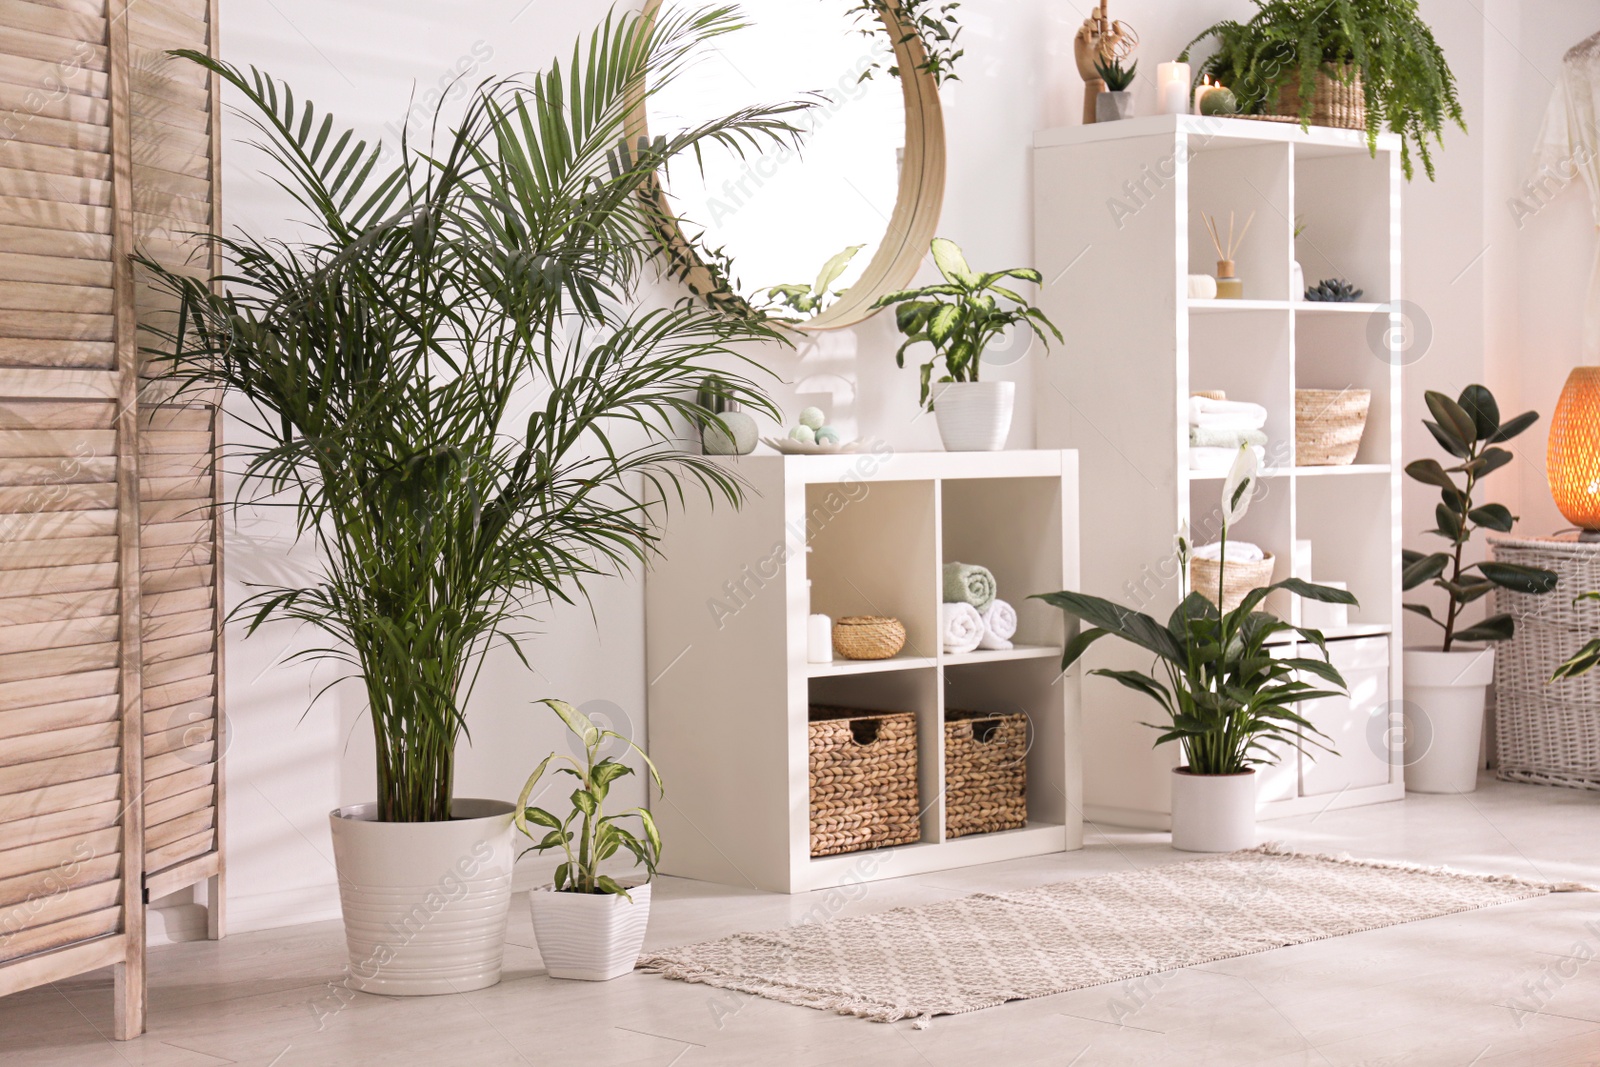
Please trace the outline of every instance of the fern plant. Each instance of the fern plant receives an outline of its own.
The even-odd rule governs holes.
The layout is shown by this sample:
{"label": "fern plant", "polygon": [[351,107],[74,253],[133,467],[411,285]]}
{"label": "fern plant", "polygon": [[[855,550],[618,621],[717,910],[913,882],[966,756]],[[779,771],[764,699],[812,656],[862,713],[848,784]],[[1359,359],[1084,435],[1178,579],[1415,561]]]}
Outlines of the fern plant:
{"label": "fern plant", "polygon": [[[1337,77],[1343,64],[1351,64],[1362,76],[1369,149],[1375,153],[1377,134],[1385,128],[1402,136],[1402,165],[1407,179],[1413,178],[1412,150],[1416,151],[1430,180],[1436,176],[1429,141],[1442,143],[1443,128],[1449,121],[1466,130],[1455,79],[1429,26],[1420,19],[1417,0],[1252,0],[1258,11],[1247,21],[1221,20],[1194,38],[1179,57],[1184,62],[1198,43],[1211,39],[1217,48],[1199,67],[1195,77],[1210,77],[1233,90],[1242,113],[1261,113],[1273,104],[1289,82],[1310,88],[1322,69]],[[1309,126],[1314,102],[1310,91],[1300,92],[1301,126]]]}
{"label": "fern plant", "polygon": [[[252,633],[273,618],[313,624],[332,640],[303,654],[352,666],[364,684],[376,742],[379,819],[387,822],[450,819],[456,744],[467,728],[462,714],[489,647],[505,643],[520,657],[519,628],[544,605],[583,597],[587,580],[627,570],[647,559],[657,541],[655,504],[693,490],[737,505],[742,485],[711,460],[677,448],[674,425],[700,412],[693,393],[712,362],[739,367],[736,342],[777,339],[772,329],[690,305],[638,310],[624,306],[655,249],[646,190],[668,159],[721,144],[737,152],[796,135],[785,106],[748,109],[648,145],[626,142],[629,107],[683,70],[706,42],[739,26],[730,8],[607,18],[571,56],[528,80],[483,82],[453,128],[436,121],[435,143],[386,155],[267,75],[181,51],[236,91],[282,186],[304,210],[302,241],[240,235],[219,238],[230,271],[213,281],[140,259],[153,284],[177,299],[174,323],[155,332],[151,367],[184,388],[224,389],[249,428],[237,455],[247,484],[293,514],[299,536],[316,542],[319,572],[303,585],[259,590],[242,608]],[[760,410],[775,411],[755,379],[721,370],[722,392]]]}

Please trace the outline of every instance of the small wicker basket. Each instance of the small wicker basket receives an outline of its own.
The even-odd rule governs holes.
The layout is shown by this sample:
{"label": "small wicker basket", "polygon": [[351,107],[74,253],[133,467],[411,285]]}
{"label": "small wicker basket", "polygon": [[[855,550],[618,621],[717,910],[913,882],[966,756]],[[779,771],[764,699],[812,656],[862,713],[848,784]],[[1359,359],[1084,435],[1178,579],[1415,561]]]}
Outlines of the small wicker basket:
{"label": "small wicker basket", "polygon": [[[1275,555],[1266,552],[1264,559],[1259,561],[1228,560],[1223,585],[1223,602],[1220,607],[1224,613],[1238,607],[1248,592],[1271,583],[1275,564]],[[1222,568],[1219,561],[1195,557],[1190,557],[1190,589],[1198,592],[1216,605],[1219,579]]]}
{"label": "small wicker basket", "polygon": [[875,660],[892,658],[904,648],[907,634],[904,624],[896,618],[876,616],[849,616],[836,620],[832,633],[833,648],[840,658],[855,660]]}
{"label": "small wicker basket", "polygon": [[[1366,113],[1363,79],[1360,70],[1349,64],[1343,64],[1336,73],[1326,66],[1319,70],[1314,83],[1311,125],[1351,129],[1365,129]],[[1300,123],[1302,98],[1298,73],[1293,71],[1279,87],[1275,100],[1268,101],[1269,112],[1229,116],[1262,121]]]}
{"label": "small wicker basket", "polygon": [[865,711],[813,705],[809,712],[810,855],[822,856],[911,843],[920,839],[916,718],[913,713]]}
{"label": "small wicker basket", "polygon": [[1363,389],[1323,390],[1304,389],[1295,391],[1295,464],[1301,466],[1347,465],[1353,463],[1358,453],[1371,401],[1371,391]]}
{"label": "small wicker basket", "polygon": [[947,838],[1022,828],[1027,822],[1026,786],[1027,714],[947,710],[945,725],[945,822]]}

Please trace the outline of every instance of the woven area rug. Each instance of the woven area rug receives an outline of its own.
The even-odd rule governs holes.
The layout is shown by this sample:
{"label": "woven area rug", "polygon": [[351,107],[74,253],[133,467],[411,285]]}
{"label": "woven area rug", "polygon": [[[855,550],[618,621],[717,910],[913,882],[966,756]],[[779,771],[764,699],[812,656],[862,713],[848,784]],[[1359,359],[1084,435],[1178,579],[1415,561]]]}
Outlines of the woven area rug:
{"label": "woven area rug", "polygon": [[1585,887],[1300,853],[1269,845],[1224,856],[1054,884],[1018,892],[989,894],[758,933],[746,933],[645,955],[638,966],[668,977],[883,1022],[960,1013],[1283,947]]}

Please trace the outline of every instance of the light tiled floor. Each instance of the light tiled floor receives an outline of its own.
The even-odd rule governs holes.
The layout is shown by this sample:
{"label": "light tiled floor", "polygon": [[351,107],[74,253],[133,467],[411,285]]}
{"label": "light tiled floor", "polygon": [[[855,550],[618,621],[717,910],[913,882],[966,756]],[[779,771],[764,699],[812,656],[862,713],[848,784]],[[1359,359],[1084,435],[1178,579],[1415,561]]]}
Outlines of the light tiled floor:
{"label": "light tiled floor", "polygon": [[[1600,1063],[1600,895],[1573,893],[1394,927],[934,1021],[929,1030],[872,1023],[637,973],[601,986],[544,977],[523,902],[513,908],[504,982],[491,990],[439,998],[392,1000],[342,991],[343,938],[336,922],[157,948],[151,954],[149,1034],[134,1043],[109,1043],[110,977],[94,975],[0,1000],[0,1063],[36,1066],[138,1064],[161,1067],[350,1065],[618,1065],[622,1067],[821,1067],[963,1067],[995,1059],[1009,1067],[1119,1065],[1391,1065],[1574,1067]],[[1600,884],[1600,795],[1486,781],[1472,796],[1430,797],[1263,824],[1263,836],[1302,848]],[[1104,828],[1082,852],[878,883],[832,899],[840,915],[1184,860],[1161,835]],[[657,891],[650,943],[668,945],[798,921],[818,902],[664,878]]]}

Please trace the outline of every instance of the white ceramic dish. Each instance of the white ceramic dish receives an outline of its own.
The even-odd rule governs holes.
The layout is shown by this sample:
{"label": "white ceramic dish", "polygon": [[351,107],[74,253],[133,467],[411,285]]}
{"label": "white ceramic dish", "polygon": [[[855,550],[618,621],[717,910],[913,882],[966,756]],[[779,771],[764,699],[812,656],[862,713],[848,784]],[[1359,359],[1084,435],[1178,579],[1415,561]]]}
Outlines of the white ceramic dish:
{"label": "white ceramic dish", "polygon": [[784,455],[822,455],[858,452],[861,444],[855,441],[832,445],[801,442],[791,438],[763,437],[761,441]]}

